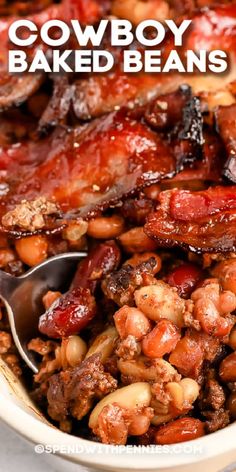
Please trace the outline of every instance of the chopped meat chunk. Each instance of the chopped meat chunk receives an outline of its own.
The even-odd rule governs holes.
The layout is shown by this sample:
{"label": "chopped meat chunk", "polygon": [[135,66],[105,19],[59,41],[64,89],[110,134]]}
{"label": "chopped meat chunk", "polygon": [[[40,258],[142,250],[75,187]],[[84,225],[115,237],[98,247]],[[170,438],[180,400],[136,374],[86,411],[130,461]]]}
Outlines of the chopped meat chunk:
{"label": "chopped meat chunk", "polygon": [[120,342],[116,351],[117,356],[124,359],[132,359],[141,353],[141,348],[140,344],[133,335],[128,335],[125,339]]}
{"label": "chopped meat chunk", "polygon": [[101,439],[103,443],[119,445],[125,445],[127,441],[128,435],[134,435],[145,434],[150,426],[150,422],[153,416],[153,412],[152,408],[146,407],[139,409],[136,408],[134,411],[121,407],[116,403],[109,404],[104,407],[99,415],[97,426],[94,431],[97,436]]}
{"label": "chopped meat chunk", "polygon": [[52,215],[59,215],[59,209],[55,202],[49,201],[44,197],[40,197],[32,201],[22,200],[23,201],[19,204],[12,210],[6,213],[2,218],[2,225],[7,228],[14,227],[18,227],[25,230],[32,231],[38,230],[44,228],[46,224],[46,217]]}
{"label": "chopped meat chunk", "polygon": [[104,369],[100,359],[100,355],[96,354],[88,358],[78,367],[56,374],[49,379],[49,387],[47,395],[48,403],[49,404],[48,411],[49,415],[55,420],[63,420],[70,414],[77,419],[80,419],[87,414],[92,406],[94,400],[101,398],[117,388],[117,381],[108,373],[104,372]]}
{"label": "chopped meat chunk", "polygon": [[229,416],[229,412],[224,410],[223,408],[218,409],[220,410],[214,411],[210,411],[204,412],[204,416],[208,419],[207,420],[205,424],[207,433],[211,433],[214,432],[225,427],[229,424],[230,420]]}
{"label": "chopped meat chunk", "polygon": [[142,286],[153,284],[156,282],[153,276],[153,271],[156,266],[156,259],[151,257],[150,259],[146,261],[141,263],[134,267],[128,264],[123,266],[120,270],[111,274],[103,281],[102,286],[103,291],[107,298],[112,300],[120,306],[122,306],[126,304],[130,305],[134,305],[134,293],[136,289]]}
{"label": "chopped meat chunk", "polygon": [[226,187],[221,186],[210,188],[207,190],[196,192],[175,189],[171,191],[162,192],[159,196],[160,204],[156,212],[150,215],[144,228],[147,235],[155,240],[161,245],[169,247],[179,246],[199,252],[229,252],[234,250],[236,246],[236,195],[234,187]]}

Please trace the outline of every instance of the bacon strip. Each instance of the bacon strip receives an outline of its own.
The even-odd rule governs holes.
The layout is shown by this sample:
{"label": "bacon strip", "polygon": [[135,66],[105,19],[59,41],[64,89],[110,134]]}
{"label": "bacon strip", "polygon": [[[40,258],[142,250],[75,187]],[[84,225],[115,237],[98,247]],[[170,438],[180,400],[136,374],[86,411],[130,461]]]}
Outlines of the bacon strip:
{"label": "bacon strip", "polygon": [[148,236],[157,240],[160,245],[169,247],[178,246],[198,252],[224,252],[236,250],[236,194],[235,187],[215,187],[204,191],[194,192],[176,189],[171,191],[162,192],[159,197],[160,205],[156,212],[149,217],[145,226],[145,231]]}
{"label": "bacon strip", "polygon": [[216,119],[220,135],[224,141],[228,156],[228,159],[225,165],[224,174],[227,178],[236,183],[236,104],[225,107],[220,106],[216,112]]}
{"label": "bacon strip", "polygon": [[224,148],[222,143],[219,137],[209,130],[204,132],[204,141],[202,158],[197,160],[189,166],[187,166],[172,179],[165,180],[161,182],[161,187],[163,190],[177,187],[180,188],[192,190],[200,190],[209,186],[210,181],[211,182],[218,185],[222,183],[222,174],[226,159]]}
{"label": "bacon strip", "polygon": [[162,139],[145,124],[128,116],[122,111],[107,116],[83,127],[70,131],[58,129],[52,136],[38,142],[30,142],[7,148],[0,153],[0,169],[5,170],[2,179],[2,187],[6,189],[6,195],[0,200],[2,207],[2,214],[13,207],[23,199],[30,201],[41,195],[49,198],[54,198],[64,213],[68,211],[71,218],[71,212],[84,217],[93,214],[99,210],[103,210],[116,203],[126,196],[131,194],[146,186],[158,182],[162,177],[173,176],[176,170],[176,163],[169,147]]}
{"label": "bacon strip", "polygon": [[[168,93],[174,90],[182,83],[186,83],[192,86],[194,91],[211,90],[215,87],[218,88],[222,86],[218,81],[214,82],[214,77],[206,75],[205,76],[197,74],[196,76],[177,74],[155,74],[142,73],[138,74],[124,74],[122,71],[123,67],[122,62],[122,53],[121,51],[117,65],[112,73],[103,76],[97,75],[92,75],[88,78],[80,80],[75,82],[76,89],[73,103],[76,116],[80,119],[86,120],[96,117],[120,107],[129,105],[131,108],[136,104],[145,104],[150,100],[164,93]],[[199,12],[194,15],[191,29],[180,52],[183,58],[186,50],[191,49],[198,52],[202,48],[208,51],[214,49],[222,49],[222,38],[224,38],[223,49],[231,54],[236,55],[236,4],[220,6]],[[165,57],[174,48],[173,39],[167,38],[162,49]],[[228,73],[224,79],[226,83],[235,79],[235,73]]]}
{"label": "bacon strip", "polygon": [[[9,43],[8,34],[8,30],[11,24],[19,18],[16,15],[0,19],[0,38],[1,50],[0,73],[0,111],[14,105],[19,105],[28,99],[40,86],[43,80],[44,74],[21,74],[13,76],[8,73],[8,52],[13,46]],[[109,0],[64,0],[59,4],[53,4],[44,10],[28,16],[26,19],[34,22],[39,28],[47,21],[54,19],[60,19],[66,21],[78,18],[84,24],[91,24],[99,20],[108,10],[110,4]],[[45,44],[40,43],[40,45],[38,40],[33,46],[27,49],[27,57],[34,56],[35,51],[39,46],[45,50],[48,49]]]}

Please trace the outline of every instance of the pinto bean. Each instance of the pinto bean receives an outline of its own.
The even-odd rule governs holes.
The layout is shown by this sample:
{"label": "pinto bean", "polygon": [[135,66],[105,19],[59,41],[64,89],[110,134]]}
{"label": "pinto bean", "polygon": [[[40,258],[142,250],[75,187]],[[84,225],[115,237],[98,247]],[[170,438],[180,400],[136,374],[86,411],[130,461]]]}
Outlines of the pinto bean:
{"label": "pinto bean", "polygon": [[50,308],[50,307],[56,300],[62,296],[61,292],[53,291],[48,291],[43,297],[42,301],[43,301],[44,306],[46,310]]}
{"label": "pinto bean", "polygon": [[165,425],[160,427],[156,433],[155,438],[156,443],[161,445],[168,444],[173,444],[191,440],[196,439],[201,437],[205,435],[204,427],[204,423],[197,419],[188,417],[184,417],[186,418],[181,418],[174,421]]}
{"label": "pinto bean", "polygon": [[224,291],[224,292],[220,294],[219,301],[219,310],[221,314],[229,313],[235,311],[236,309],[236,297],[234,293],[230,291]]}
{"label": "pinto bean", "polygon": [[142,21],[152,18],[159,21],[163,21],[170,16],[170,8],[168,2],[165,0],[148,0],[144,2],[141,0],[114,0],[112,3],[112,14],[116,16],[130,20],[134,25],[138,24]]}
{"label": "pinto bean", "polygon": [[151,329],[151,324],[147,317],[138,309],[125,305],[115,313],[114,318],[115,325],[118,332],[121,338],[124,339],[130,335],[134,336],[138,341],[142,339]]}
{"label": "pinto bean", "polygon": [[87,232],[88,236],[92,237],[96,239],[110,239],[118,237],[123,232],[124,228],[124,219],[120,216],[114,215],[110,217],[98,217],[89,221]]}
{"label": "pinto bean", "polygon": [[2,268],[6,267],[9,263],[14,261],[16,259],[16,255],[14,251],[9,248],[3,248],[1,249],[0,250],[0,268]]}
{"label": "pinto bean", "polygon": [[223,382],[236,382],[236,352],[234,352],[228,356],[221,362],[219,370],[219,374]]}
{"label": "pinto bean", "polygon": [[212,271],[212,275],[215,277],[219,278],[219,280],[224,290],[229,290],[235,294],[236,296],[236,259],[228,259],[228,260],[220,262]]}
{"label": "pinto bean", "polygon": [[162,318],[166,318],[174,323],[179,327],[183,327],[183,314],[185,307],[185,302],[178,296],[177,292],[162,281],[156,281],[158,282],[154,285],[143,287],[135,292],[134,296],[137,307],[149,318],[154,321],[158,321]]}
{"label": "pinto bean", "polygon": [[38,236],[33,236],[27,237],[20,239],[15,242],[15,247],[18,254],[20,258],[26,265],[30,266],[34,266],[44,261],[47,257],[48,246],[48,242],[46,237],[41,235],[36,235]]}
{"label": "pinto bean", "polygon": [[68,240],[71,245],[74,245],[80,241],[82,237],[86,234],[88,227],[88,223],[85,221],[81,220],[80,222],[76,223],[72,223],[67,226],[63,232],[63,238],[67,240]]}
{"label": "pinto bean", "polygon": [[150,417],[146,415],[141,413],[137,413],[134,418],[132,422],[129,426],[128,433],[129,431],[129,435],[138,436],[139,436],[146,433],[147,432],[150,425]]}
{"label": "pinto bean", "polygon": [[194,311],[195,318],[199,321],[203,330],[210,335],[217,336],[221,337],[227,335],[230,331],[232,327],[231,321],[226,318],[220,316],[219,312],[214,303],[210,299],[206,298],[202,298],[197,300],[195,304]]}
{"label": "pinto bean", "polygon": [[141,347],[144,355],[151,358],[155,358],[162,357],[166,354],[170,353],[175,347],[177,343],[180,338],[180,334],[179,329],[170,321],[164,319],[158,322],[158,323],[149,334],[146,335],[142,341]]}
{"label": "pinto bean", "polygon": [[[192,407],[193,404],[196,400],[199,394],[200,388],[197,382],[190,378],[186,378],[176,382],[169,382],[164,386],[162,396],[163,394],[163,403],[160,401],[156,403],[151,403],[154,409],[155,417],[153,425],[161,424],[163,416],[169,416],[168,421],[177,417],[184,413],[186,414]],[[157,391],[155,386],[154,393]]]}
{"label": "pinto bean", "polygon": [[135,227],[137,228],[133,228],[127,232],[122,234],[118,239],[120,243],[125,251],[132,254],[137,253],[142,253],[148,251],[152,251],[156,249],[157,245],[157,244],[144,233],[143,228],[144,227]]}

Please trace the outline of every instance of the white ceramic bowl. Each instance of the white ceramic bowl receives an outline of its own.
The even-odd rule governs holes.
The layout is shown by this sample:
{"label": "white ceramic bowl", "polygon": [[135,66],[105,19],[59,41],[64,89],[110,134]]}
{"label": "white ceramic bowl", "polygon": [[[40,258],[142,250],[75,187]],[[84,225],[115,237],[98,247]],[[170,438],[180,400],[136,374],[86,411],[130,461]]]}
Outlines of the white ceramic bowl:
{"label": "white ceramic bowl", "polygon": [[[0,360],[0,418],[24,438],[32,443],[32,448],[39,444],[43,447],[54,448],[55,454],[44,453],[44,458],[54,462],[57,471],[78,472],[78,464],[84,466],[86,470],[121,471],[137,470],[141,472],[155,471],[176,472],[199,472],[202,468],[208,472],[219,472],[225,470],[229,472],[236,472],[236,423],[218,432],[197,440],[175,446],[168,450],[165,446],[154,453],[133,453],[130,448],[118,452],[111,446],[100,445],[66,434],[51,426],[33,404],[19,381],[15,379],[12,373],[4,363]],[[35,459],[40,460],[36,453]]]}

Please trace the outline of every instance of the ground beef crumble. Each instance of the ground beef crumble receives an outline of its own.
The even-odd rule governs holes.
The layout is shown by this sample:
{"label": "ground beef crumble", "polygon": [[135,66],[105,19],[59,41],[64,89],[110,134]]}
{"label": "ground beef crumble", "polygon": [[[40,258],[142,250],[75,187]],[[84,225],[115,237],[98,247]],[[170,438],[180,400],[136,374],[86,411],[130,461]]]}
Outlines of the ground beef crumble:
{"label": "ground beef crumble", "polygon": [[52,215],[59,215],[59,208],[57,204],[53,202],[49,201],[44,197],[40,197],[32,201],[28,201],[24,200],[19,204],[12,210],[5,214],[2,218],[2,225],[7,228],[12,228],[16,227],[33,232],[34,231],[39,230],[45,227],[46,223],[45,217]]}
{"label": "ground beef crumble", "polygon": [[48,411],[49,415],[55,420],[60,421],[66,419],[69,414],[79,420],[86,415],[91,408],[92,404],[95,399],[99,399],[113,391],[117,388],[117,382],[109,373],[105,372],[99,354],[95,354],[84,360],[81,365],[70,370],[63,371],[58,374],[53,375],[49,380],[49,386],[47,396],[49,406]]}

